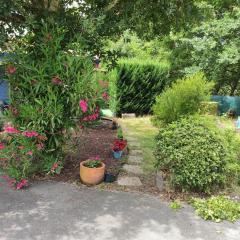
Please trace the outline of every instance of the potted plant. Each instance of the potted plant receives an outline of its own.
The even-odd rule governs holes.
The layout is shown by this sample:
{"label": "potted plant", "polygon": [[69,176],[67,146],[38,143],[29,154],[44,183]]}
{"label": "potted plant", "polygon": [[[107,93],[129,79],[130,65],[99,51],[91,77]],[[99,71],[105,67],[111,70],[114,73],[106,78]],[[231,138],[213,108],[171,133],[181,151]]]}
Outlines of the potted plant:
{"label": "potted plant", "polygon": [[122,155],[122,153],[127,144],[127,141],[125,140],[118,139],[114,141],[114,145],[112,151],[113,149],[113,155],[115,159],[120,159]]}
{"label": "potted plant", "polygon": [[98,160],[93,160],[89,159],[80,163],[80,178],[83,183],[87,185],[95,185],[100,183],[103,181],[105,172],[105,165],[102,161]]}
{"label": "potted plant", "polygon": [[104,182],[109,183],[115,182],[117,178],[117,176],[111,173],[106,173],[104,178]]}
{"label": "potted plant", "polygon": [[111,167],[107,169],[105,174],[104,181],[104,182],[109,183],[115,182],[117,179],[117,177],[119,173],[119,168],[115,166],[113,167]]}

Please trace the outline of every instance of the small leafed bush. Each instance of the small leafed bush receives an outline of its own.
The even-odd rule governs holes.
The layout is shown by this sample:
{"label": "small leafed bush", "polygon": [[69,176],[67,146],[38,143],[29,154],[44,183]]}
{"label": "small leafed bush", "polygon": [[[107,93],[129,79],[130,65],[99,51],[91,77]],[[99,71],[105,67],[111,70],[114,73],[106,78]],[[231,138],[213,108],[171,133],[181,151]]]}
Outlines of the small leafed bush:
{"label": "small leafed bush", "polygon": [[209,193],[217,187],[223,186],[226,181],[227,170],[226,168],[229,157],[229,153],[224,139],[210,119],[206,119],[206,117],[192,116],[172,123],[160,130],[156,138],[156,147],[155,151],[156,163],[156,167],[167,173],[170,181],[175,188],[188,191],[197,191]]}
{"label": "small leafed bush", "polygon": [[169,88],[156,98],[156,102],[153,107],[153,115],[154,113],[153,121],[155,125],[159,125],[162,123],[167,124],[177,120],[181,117],[185,115],[190,115],[195,113],[199,110],[201,102],[207,100],[210,95],[210,91],[212,87],[212,83],[207,82],[205,78],[203,73],[199,72],[184,79],[178,80]]}
{"label": "small leafed bush", "polygon": [[237,185],[240,185],[240,138],[239,134],[235,132],[235,129],[228,129],[228,128],[224,130],[223,135],[227,145],[227,150],[228,148],[230,158],[229,159],[227,166],[228,179],[229,187],[233,187]]}
{"label": "small leafed bush", "polygon": [[206,200],[204,199],[198,199],[196,198],[192,200],[192,204],[195,209],[196,209],[196,213],[204,219],[207,220],[212,220],[216,222],[219,222],[223,220],[227,220],[233,222],[239,219],[240,219],[240,203],[236,202],[233,201],[223,196],[218,196],[216,197],[214,196]]}

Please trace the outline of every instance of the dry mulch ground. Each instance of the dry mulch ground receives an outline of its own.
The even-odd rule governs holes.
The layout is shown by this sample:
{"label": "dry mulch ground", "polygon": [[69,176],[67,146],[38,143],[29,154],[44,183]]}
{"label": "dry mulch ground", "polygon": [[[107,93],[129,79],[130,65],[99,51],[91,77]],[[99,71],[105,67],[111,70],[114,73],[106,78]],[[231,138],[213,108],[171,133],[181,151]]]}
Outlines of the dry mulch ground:
{"label": "dry mulch ground", "polygon": [[[39,175],[34,177],[35,180],[51,180],[67,182],[71,182],[76,184],[81,185],[79,174],[79,166],[80,162],[89,159],[89,158],[99,156],[102,161],[106,164],[106,171],[109,173],[121,176],[124,176],[126,173],[122,169],[122,165],[126,160],[126,153],[122,160],[117,160],[113,158],[112,152],[111,147],[112,149],[113,142],[117,135],[117,131],[112,129],[112,122],[108,121],[102,121],[99,125],[90,127],[80,131],[73,134],[74,135],[69,143],[69,151],[66,157],[64,167],[59,175]],[[157,189],[155,181],[155,174],[147,174],[139,176],[143,184],[143,185],[139,187],[127,187],[119,186],[117,182],[111,183],[103,183],[93,187],[98,189],[102,189],[113,191],[131,191],[144,193],[146,194],[157,195],[166,200],[171,200],[176,198],[181,199],[188,199],[188,194],[174,192],[172,191],[167,191],[161,192]]]}
{"label": "dry mulch ground", "polygon": [[59,175],[49,176],[39,176],[36,178],[45,179],[49,179],[59,181],[67,181],[74,182],[79,181],[79,166],[80,162],[85,160],[99,156],[102,161],[106,164],[106,172],[113,174],[118,174],[119,170],[121,167],[121,161],[114,159],[113,157],[111,147],[112,149],[113,142],[117,135],[117,131],[112,129],[112,121],[103,120],[99,125],[89,127],[74,133],[72,138],[68,145],[69,150],[65,160],[64,167]]}

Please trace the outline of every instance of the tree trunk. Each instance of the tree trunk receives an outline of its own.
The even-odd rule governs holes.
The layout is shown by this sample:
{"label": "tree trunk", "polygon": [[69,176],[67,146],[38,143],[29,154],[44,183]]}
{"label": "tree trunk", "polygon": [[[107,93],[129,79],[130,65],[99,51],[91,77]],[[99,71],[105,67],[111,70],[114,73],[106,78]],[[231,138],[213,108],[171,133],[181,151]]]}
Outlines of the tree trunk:
{"label": "tree trunk", "polygon": [[32,0],[32,4],[36,9],[43,10],[54,11],[54,12],[58,10],[59,6],[59,1],[61,0]]}
{"label": "tree trunk", "polygon": [[236,79],[231,86],[231,89],[230,96],[234,96],[234,94],[238,86],[238,80]]}
{"label": "tree trunk", "polygon": [[57,11],[59,7],[59,0],[44,0],[44,7],[48,9],[50,11]]}

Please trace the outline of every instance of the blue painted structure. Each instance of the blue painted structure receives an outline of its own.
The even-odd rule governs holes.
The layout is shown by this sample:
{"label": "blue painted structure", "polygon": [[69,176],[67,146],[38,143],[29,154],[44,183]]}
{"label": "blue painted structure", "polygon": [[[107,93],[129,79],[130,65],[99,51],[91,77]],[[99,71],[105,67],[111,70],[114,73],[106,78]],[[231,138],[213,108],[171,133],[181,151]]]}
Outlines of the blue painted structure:
{"label": "blue painted structure", "polygon": [[5,79],[5,67],[2,63],[7,56],[8,58],[8,54],[4,53],[0,53],[0,101],[5,102],[3,103],[8,103],[9,101],[9,85],[7,81]]}
{"label": "blue painted structure", "polygon": [[3,101],[7,101],[5,102],[9,101],[9,86],[7,82],[8,81],[0,80],[0,100]]}
{"label": "blue painted structure", "polygon": [[217,102],[219,103],[218,108],[219,114],[223,114],[227,112],[231,109],[231,110],[235,110],[237,115],[240,116],[240,97],[236,96],[224,96],[214,95],[212,96],[211,97],[211,101]]}

